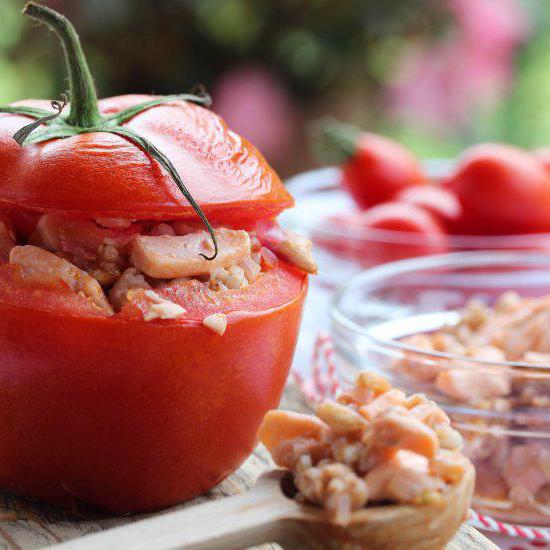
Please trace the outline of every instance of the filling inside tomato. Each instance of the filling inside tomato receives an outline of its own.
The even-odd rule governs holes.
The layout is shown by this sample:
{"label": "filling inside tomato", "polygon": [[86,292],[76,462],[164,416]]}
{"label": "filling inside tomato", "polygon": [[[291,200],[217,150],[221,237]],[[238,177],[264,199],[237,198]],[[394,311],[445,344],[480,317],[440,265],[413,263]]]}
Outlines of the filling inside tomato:
{"label": "filling inside tomato", "polygon": [[213,260],[214,245],[209,233],[202,228],[199,221],[138,221],[119,218],[101,218],[90,220],[65,218],[51,214],[37,214],[17,209],[0,211],[0,302],[27,307],[38,307],[81,315],[102,316],[151,321],[158,319],[200,319],[215,332],[224,333],[226,320],[225,315],[233,311],[258,311],[278,306],[294,298],[300,291],[305,272],[313,273],[316,269],[309,241],[289,231],[282,230],[275,221],[263,221],[245,229],[225,226],[214,227],[219,251]]}

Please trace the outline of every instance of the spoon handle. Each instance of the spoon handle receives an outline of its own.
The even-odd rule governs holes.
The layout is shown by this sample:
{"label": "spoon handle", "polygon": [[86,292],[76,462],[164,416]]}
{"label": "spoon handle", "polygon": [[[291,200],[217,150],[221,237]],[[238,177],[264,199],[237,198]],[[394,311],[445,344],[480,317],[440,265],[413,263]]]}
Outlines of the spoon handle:
{"label": "spoon handle", "polygon": [[152,548],[156,550],[193,549],[209,550],[246,548],[252,546],[284,539],[287,525],[296,510],[294,503],[282,495],[276,471],[266,479],[262,479],[255,488],[243,494],[206,503],[142,520],[126,525],[63,543],[52,547],[67,550],[121,550],[148,550]]}

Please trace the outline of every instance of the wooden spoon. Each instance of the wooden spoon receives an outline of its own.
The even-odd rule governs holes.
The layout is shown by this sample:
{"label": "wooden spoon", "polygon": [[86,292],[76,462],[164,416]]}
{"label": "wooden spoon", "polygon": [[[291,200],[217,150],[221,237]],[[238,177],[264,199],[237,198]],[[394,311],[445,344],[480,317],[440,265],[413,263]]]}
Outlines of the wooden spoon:
{"label": "wooden spoon", "polygon": [[415,506],[405,505],[391,505],[365,508],[354,513],[350,524],[344,527],[333,524],[322,509],[298,503],[284,495],[280,485],[287,472],[280,470],[271,470],[261,475],[255,487],[246,493],[159,515],[58,545],[51,548],[83,550],[104,550],[231,549],[244,548],[268,542],[276,542],[289,549],[324,549],[359,548],[397,550],[434,550],[443,548],[451,539],[467,515],[474,487],[474,469],[470,466],[462,480],[445,497],[444,504]]}

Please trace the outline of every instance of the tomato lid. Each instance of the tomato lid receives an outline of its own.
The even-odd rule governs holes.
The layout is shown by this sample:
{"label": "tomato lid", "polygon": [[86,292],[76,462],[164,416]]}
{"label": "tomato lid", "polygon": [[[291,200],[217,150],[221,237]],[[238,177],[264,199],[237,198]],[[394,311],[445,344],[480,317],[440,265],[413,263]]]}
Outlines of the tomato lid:
{"label": "tomato lid", "polygon": [[[122,217],[136,219],[159,219],[196,217],[193,208],[180,191],[173,178],[154,158],[124,137],[110,133],[94,131],[20,147],[11,136],[29,121],[25,116],[12,114],[0,114],[0,203],[79,217]],[[176,100],[169,103],[155,106],[141,112],[123,124],[149,140],[169,158],[191,194],[210,219],[255,219],[274,216],[293,205],[293,200],[276,174],[258,150],[245,139],[229,129],[221,118],[207,109],[183,100]],[[109,98],[98,102],[101,115],[109,115],[156,98],[145,94]],[[15,104],[43,108],[50,104],[44,101],[24,101]]]}
{"label": "tomato lid", "polygon": [[184,218],[199,215],[211,231],[206,216],[215,221],[252,220],[274,216],[293,204],[292,198],[259,151],[245,139],[230,130],[218,115],[192,102],[207,104],[210,98],[204,95],[157,96],[135,95],[115,97],[98,101],[93,81],[77,34],[68,20],[50,8],[30,2],[24,8],[24,14],[48,25],[59,37],[63,45],[68,72],[71,102],[51,102],[54,113],[45,101],[22,101],[0,109],[0,204],[78,217],[121,217],[133,219],[161,219]]}

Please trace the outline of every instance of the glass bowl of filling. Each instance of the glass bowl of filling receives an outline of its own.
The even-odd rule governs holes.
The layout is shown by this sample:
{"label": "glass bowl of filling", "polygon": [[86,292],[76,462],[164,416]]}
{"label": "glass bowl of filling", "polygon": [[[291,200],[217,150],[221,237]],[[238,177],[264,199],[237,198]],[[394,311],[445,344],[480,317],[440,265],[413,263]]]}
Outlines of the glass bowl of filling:
{"label": "glass bowl of filling", "polygon": [[335,296],[332,311],[332,323],[337,371],[344,386],[352,381],[359,370],[370,370],[386,376],[392,384],[408,393],[421,392],[442,406],[464,438],[464,454],[475,464],[477,476],[474,507],[499,519],[522,523],[550,525],[550,255],[522,252],[463,252],[402,261],[373,268],[355,277],[346,288]]}
{"label": "glass bowl of filling", "polygon": [[[414,232],[371,228],[356,222],[357,207],[351,197],[340,185],[341,169],[334,167],[307,172],[294,177],[287,181],[287,187],[296,199],[296,208],[281,215],[281,220],[286,226],[305,234],[313,241],[315,257],[319,265],[320,280],[330,286],[338,286],[347,282],[349,278],[365,269],[384,263],[423,256],[456,252],[489,250],[500,251],[512,250],[543,251],[550,249],[550,233],[537,233],[502,235],[461,235],[446,231],[424,232]],[[454,162],[446,159],[432,159],[424,163],[425,171],[434,187],[452,173]]]}

